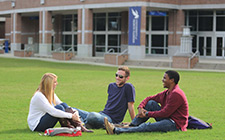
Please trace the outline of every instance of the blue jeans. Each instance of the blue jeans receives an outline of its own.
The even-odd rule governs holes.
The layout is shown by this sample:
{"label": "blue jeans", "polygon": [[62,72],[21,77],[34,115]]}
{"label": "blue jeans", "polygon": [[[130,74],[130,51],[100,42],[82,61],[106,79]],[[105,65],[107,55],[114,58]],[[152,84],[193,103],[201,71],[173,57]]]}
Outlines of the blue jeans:
{"label": "blue jeans", "polygon": [[[116,134],[123,133],[141,132],[151,132],[158,131],[162,132],[173,131],[178,131],[178,130],[175,123],[172,119],[168,118],[155,118],[156,122],[154,123],[149,123],[151,122],[144,123],[149,119],[148,117],[144,118],[141,118],[135,117],[132,121],[130,125],[134,127],[124,128],[115,128],[114,130]],[[161,110],[161,108],[158,104],[158,103],[152,100],[150,100],[145,107],[146,110],[149,111],[157,111]]]}
{"label": "blue jeans", "polygon": [[[34,131],[39,131],[43,132],[47,129],[49,128],[53,128],[56,124],[58,122],[59,118],[54,117],[47,113],[40,119],[40,120],[39,124],[37,126]],[[68,108],[68,105],[66,103],[62,103],[60,104],[55,106],[55,108],[60,110],[65,111],[66,108]]]}
{"label": "blue jeans", "polygon": [[84,123],[87,128],[97,129],[102,128],[104,128],[104,118],[107,117],[109,122],[113,123],[112,122],[112,119],[110,118],[111,117],[101,112],[90,112],[75,108],[74,109],[78,110],[79,114],[81,118],[80,118],[83,123]]}

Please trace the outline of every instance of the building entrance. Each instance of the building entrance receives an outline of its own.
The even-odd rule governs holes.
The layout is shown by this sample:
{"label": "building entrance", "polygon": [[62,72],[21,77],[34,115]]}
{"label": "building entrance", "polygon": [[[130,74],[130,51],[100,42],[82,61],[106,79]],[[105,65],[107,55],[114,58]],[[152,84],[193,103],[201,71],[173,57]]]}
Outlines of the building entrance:
{"label": "building entrance", "polygon": [[198,39],[198,51],[200,52],[200,56],[212,56],[212,37],[210,36],[199,36]]}
{"label": "building entrance", "polygon": [[217,57],[221,57],[224,58],[225,56],[225,37],[223,36],[217,36],[216,41],[216,55]]}

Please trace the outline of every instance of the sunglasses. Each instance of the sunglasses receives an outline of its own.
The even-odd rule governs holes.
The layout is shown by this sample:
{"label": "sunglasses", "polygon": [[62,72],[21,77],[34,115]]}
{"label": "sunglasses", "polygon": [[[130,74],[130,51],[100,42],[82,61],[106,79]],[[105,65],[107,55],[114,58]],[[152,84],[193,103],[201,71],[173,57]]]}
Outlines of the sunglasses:
{"label": "sunglasses", "polygon": [[122,75],[120,75],[116,73],[115,76],[121,78],[119,79],[123,79],[125,77]]}

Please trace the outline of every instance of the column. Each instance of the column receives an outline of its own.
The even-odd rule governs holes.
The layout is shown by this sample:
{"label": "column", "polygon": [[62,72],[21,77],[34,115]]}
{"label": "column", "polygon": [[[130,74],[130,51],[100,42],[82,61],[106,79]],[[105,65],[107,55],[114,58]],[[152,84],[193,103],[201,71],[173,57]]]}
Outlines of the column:
{"label": "column", "polygon": [[96,51],[94,50],[93,49],[93,11],[90,9],[86,9],[82,8],[84,9],[78,9],[78,45],[77,56],[80,57],[92,57],[93,51]]}
{"label": "column", "polygon": [[128,11],[123,11],[125,12],[121,12],[121,52],[122,52],[126,49],[128,48]]}
{"label": "column", "polygon": [[54,31],[54,43],[53,50],[60,48],[62,45],[62,15],[56,15],[55,18],[53,27]]}
{"label": "column", "polygon": [[[136,44],[132,44],[131,41],[132,39],[132,42],[135,37],[135,34],[139,34],[134,32],[138,31],[138,29],[134,29],[137,31],[134,31],[133,27],[129,28],[129,40],[128,49],[129,59],[133,60],[144,59],[145,57],[145,42],[146,36],[145,38],[146,32],[146,7],[144,6],[141,7],[141,12],[137,14],[136,10],[133,9],[133,11],[131,10],[129,10],[129,18],[130,18],[130,15],[134,16],[134,20],[133,20],[129,19],[129,20],[129,24],[134,23],[136,24],[137,21],[134,21],[137,20],[139,18],[141,18],[140,26],[140,42]],[[132,32],[133,36],[131,39],[131,32]],[[133,24],[132,26],[137,26]]]}
{"label": "column", "polygon": [[12,13],[11,16],[11,51],[14,55],[14,51],[17,50],[21,50],[21,33],[22,19],[21,14],[17,13]]}
{"label": "column", "polygon": [[182,34],[182,32],[185,20],[185,15],[184,11],[180,10],[173,10],[169,12],[169,27],[168,44],[168,54],[169,56],[173,56],[180,48],[180,43],[181,45],[180,41]]}
{"label": "column", "polygon": [[40,11],[39,14],[39,55],[44,55],[42,56],[51,55],[52,41],[52,13],[48,11]]}

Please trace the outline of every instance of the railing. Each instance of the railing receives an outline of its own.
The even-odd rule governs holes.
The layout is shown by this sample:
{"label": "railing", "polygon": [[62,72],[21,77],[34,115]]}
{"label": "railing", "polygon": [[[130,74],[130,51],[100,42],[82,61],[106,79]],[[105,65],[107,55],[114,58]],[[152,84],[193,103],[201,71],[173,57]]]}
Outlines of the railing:
{"label": "railing", "polygon": [[116,65],[118,65],[118,57],[128,52],[128,49],[125,49],[124,51],[116,55]]}
{"label": "railing", "polygon": [[[60,47],[56,49],[55,48],[54,52],[63,52],[63,59],[65,62],[66,58],[66,53],[73,51],[73,50],[74,49],[70,48],[66,51],[64,51],[62,47]],[[74,53],[73,54],[74,56]]]}
{"label": "railing", "polygon": [[195,56],[199,56],[199,51],[197,50],[188,60],[188,69],[190,69],[191,62],[191,58],[192,60]]}
{"label": "railing", "polygon": [[118,65],[119,61],[119,56],[123,55],[128,52],[128,49],[126,49],[120,53],[115,53],[115,50],[113,48],[109,49],[106,53],[106,54],[110,54],[111,53],[115,55],[116,57],[116,65]]}
{"label": "railing", "polygon": [[26,56],[26,52],[27,52],[31,51],[33,54],[33,47],[29,46],[31,47],[28,47],[23,50],[24,52],[24,58]]}
{"label": "railing", "polygon": [[111,48],[112,49],[110,49],[105,53],[110,53],[112,50],[112,53],[115,53],[115,50]]}

